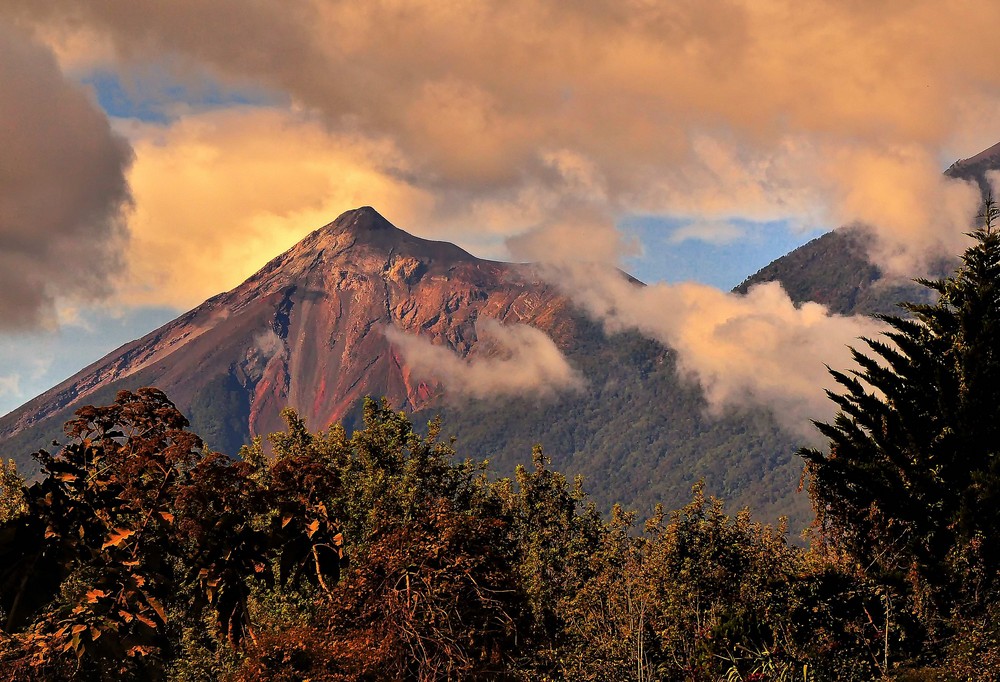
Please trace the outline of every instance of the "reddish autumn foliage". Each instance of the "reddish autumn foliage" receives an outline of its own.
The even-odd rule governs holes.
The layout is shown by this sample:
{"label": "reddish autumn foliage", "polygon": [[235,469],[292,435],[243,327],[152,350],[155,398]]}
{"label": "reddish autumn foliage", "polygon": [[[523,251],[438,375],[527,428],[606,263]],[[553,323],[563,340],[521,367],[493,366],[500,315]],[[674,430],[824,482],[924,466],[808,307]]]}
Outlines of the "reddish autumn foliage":
{"label": "reddish autumn foliage", "polygon": [[[340,425],[312,434],[293,411],[285,411],[287,430],[243,449],[240,460],[206,450],[162,392],[121,393],[112,406],[84,409],[68,427],[70,442],[56,454],[39,453],[45,478],[27,487],[4,469],[0,526],[0,682],[31,680],[377,680],[522,679],[627,680],[870,679],[890,668],[891,618],[879,586],[828,544],[807,551],[788,544],[783,532],[752,521],[747,510],[733,516],[696,486],[692,503],[671,514],[656,511],[642,535],[634,529],[635,514],[615,508],[609,520],[588,502],[581,485],[551,470],[540,448],[513,479],[489,479],[485,465],[458,460],[435,422],[421,435],[406,416],[370,400],[365,407],[365,427],[349,436]],[[969,622],[956,646],[956,670],[971,670],[994,651],[995,626]]]}

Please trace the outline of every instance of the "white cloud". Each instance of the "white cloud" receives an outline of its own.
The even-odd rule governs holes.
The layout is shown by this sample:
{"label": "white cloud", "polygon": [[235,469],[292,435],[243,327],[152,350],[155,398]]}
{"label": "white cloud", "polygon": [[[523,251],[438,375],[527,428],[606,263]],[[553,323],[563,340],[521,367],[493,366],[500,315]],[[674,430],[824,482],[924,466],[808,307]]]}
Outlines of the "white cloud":
{"label": "white cloud", "polygon": [[735,242],[745,235],[745,230],[732,223],[723,221],[704,221],[700,222],[693,222],[682,225],[671,232],[667,242],[674,244],[680,244],[686,241],[700,241],[715,245],[723,245]]}
{"label": "white cloud", "polygon": [[496,396],[549,396],[559,391],[580,389],[584,379],[568,362],[553,341],[540,330],[521,324],[503,325],[491,318],[480,318],[476,324],[478,340],[468,357],[463,357],[447,347],[433,344],[430,339],[405,332],[395,327],[387,327],[384,333],[417,377],[441,384],[449,397],[463,396],[484,399]]}
{"label": "white cloud", "polygon": [[18,398],[22,396],[20,385],[21,381],[21,376],[15,372],[14,374],[0,375],[0,397],[7,398]]}
{"label": "white cloud", "polygon": [[570,297],[612,331],[632,329],[657,340],[677,351],[679,371],[700,384],[713,411],[751,405],[767,406],[783,426],[803,436],[816,436],[809,420],[830,418],[834,408],[822,389],[835,387],[825,365],[841,368],[853,365],[848,347],[862,336],[876,336],[882,327],[872,318],[831,315],[825,307],[814,302],[796,306],[776,282],[756,286],[745,296],[723,292],[708,286],[690,283],[641,286],[629,282],[616,271],[595,267],[576,266],[549,269],[548,278],[559,284]]}

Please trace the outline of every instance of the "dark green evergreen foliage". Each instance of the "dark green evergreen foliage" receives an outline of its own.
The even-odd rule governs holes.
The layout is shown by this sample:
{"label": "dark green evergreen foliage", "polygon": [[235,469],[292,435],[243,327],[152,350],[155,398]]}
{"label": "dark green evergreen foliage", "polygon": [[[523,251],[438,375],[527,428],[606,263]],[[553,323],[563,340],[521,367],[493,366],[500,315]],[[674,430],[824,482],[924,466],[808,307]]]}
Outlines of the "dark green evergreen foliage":
{"label": "dark green evergreen foliage", "polygon": [[186,413],[190,416],[192,429],[202,437],[207,445],[222,452],[236,452],[242,444],[249,442],[248,417],[250,413],[249,394],[233,373],[233,371],[219,376],[210,382],[192,398],[190,407]]}
{"label": "dark green evergreen foliage", "polygon": [[830,442],[829,453],[804,449],[820,520],[833,541],[841,544],[871,574],[889,585],[897,600],[903,595],[933,636],[947,634],[949,618],[977,617],[997,596],[1000,548],[991,540],[1000,524],[1000,244],[995,222],[999,212],[991,199],[987,201],[983,215],[984,224],[970,235],[976,242],[965,252],[960,269],[951,277],[921,283],[938,294],[937,303],[904,305],[912,317],[881,316],[890,328],[885,341],[865,339],[872,356],[855,350],[854,356],[861,369],[852,373],[832,372],[844,391],[829,394],[841,409],[833,424],[817,424]]}
{"label": "dark green evergreen foliage", "polygon": [[607,336],[598,324],[581,322],[581,346],[567,351],[567,359],[587,377],[587,387],[582,394],[567,393],[545,399],[532,397],[450,404],[416,417],[439,414],[463,451],[487,459],[500,475],[513,476],[517,466],[536,443],[543,443],[554,467],[570,476],[583,475],[594,501],[606,511],[615,503],[649,512],[657,502],[673,509],[686,503],[692,484],[704,479],[707,489],[736,507],[752,505],[758,516],[775,520],[785,514],[795,532],[806,527],[812,519],[807,497],[796,494],[802,463],[793,455],[800,444],[780,429],[765,410],[746,410],[711,416],[699,386],[678,376],[675,354],[656,342],[631,332]]}

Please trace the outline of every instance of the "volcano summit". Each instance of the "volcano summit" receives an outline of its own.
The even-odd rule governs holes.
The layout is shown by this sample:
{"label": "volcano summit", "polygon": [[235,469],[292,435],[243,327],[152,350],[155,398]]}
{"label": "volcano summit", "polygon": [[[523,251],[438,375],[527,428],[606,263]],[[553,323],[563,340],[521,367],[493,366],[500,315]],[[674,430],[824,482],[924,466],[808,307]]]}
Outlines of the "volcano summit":
{"label": "volcano summit", "polygon": [[[705,477],[709,490],[737,503],[751,502],[765,515],[784,513],[805,519],[806,502],[792,496],[801,466],[793,455],[795,446],[763,411],[708,417],[699,388],[677,377],[673,351],[630,332],[608,336],[529,266],[481,260],[452,244],[419,239],[393,226],[369,206],[348,211],[273,260],[237,288],[217,296],[140,339],[123,346],[0,420],[0,438],[25,472],[32,471],[28,453],[61,436],[61,426],[79,405],[109,403],[118,390],[150,385],[161,388],[191,420],[192,426],[215,449],[234,454],[244,442],[281,428],[280,410],[293,406],[314,430],[342,420],[349,429],[356,423],[364,396],[385,396],[395,408],[417,413],[418,419],[443,415],[445,432],[459,434],[458,449],[462,456],[491,459],[502,474],[529,460],[532,445],[542,442],[556,467],[571,474],[583,474],[598,501],[642,505],[658,500],[671,505],[685,502],[692,483]],[[525,324],[577,377],[571,390],[529,390],[518,396],[478,392],[474,398],[453,391],[430,372],[419,372],[394,338],[414,339],[465,364],[496,357],[517,363],[517,356],[483,329],[518,329]]]}

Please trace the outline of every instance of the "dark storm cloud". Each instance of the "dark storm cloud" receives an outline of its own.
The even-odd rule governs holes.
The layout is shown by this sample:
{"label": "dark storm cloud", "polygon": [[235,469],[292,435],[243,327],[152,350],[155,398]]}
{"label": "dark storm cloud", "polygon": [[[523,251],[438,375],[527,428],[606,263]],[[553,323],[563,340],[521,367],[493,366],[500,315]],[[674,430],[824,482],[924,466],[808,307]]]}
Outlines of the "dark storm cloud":
{"label": "dark storm cloud", "polygon": [[125,173],[133,157],[129,145],[111,130],[109,122],[84,90],[64,79],[50,50],[0,24],[0,134],[2,154],[0,161],[0,328],[9,330],[35,327],[53,322],[56,299],[91,299],[107,293],[120,265],[120,250],[124,232],[122,214],[130,199]]}

